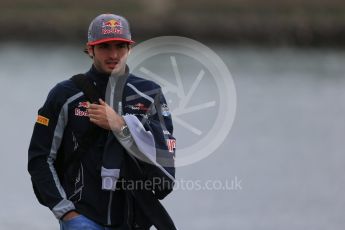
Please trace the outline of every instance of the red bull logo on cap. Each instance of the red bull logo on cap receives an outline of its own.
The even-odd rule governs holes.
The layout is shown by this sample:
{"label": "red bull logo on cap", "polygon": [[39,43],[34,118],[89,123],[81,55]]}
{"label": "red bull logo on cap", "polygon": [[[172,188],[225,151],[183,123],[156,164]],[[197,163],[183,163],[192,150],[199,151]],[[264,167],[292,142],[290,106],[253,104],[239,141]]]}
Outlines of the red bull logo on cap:
{"label": "red bull logo on cap", "polygon": [[102,22],[102,34],[112,34],[117,33],[115,34],[120,34],[122,33],[122,29],[121,21],[113,19],[105,22]]}

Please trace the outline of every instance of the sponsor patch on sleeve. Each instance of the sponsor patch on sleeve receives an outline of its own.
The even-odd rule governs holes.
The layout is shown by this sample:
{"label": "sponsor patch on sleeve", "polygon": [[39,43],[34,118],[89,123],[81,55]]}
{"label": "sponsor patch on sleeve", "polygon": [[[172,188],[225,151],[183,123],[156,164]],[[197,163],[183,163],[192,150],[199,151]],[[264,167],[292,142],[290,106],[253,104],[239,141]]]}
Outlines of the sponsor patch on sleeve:
{"label": "sponsor patch on sleeve", "polygon": [[168,105],[165,103],[161,105],[161,109],[163,117],[164,116],[170,116],[171,115]]}
{"label": "sponsor patch on sleeve", "polygon": [[167,130],[163,130],[163,134],[166,135],[171,135],[171,133]]}
{"label": "sponsor patch on sleeve", "polygon": [[49,124],[49,119],[43,116],[39,115],[38,114],[36,122],[43,125],[48,126]]}
{"label": "sponsor patch on sleeve", "polygon": [[168,150],[170,153],[174,153],[174,149],[176,148],[176,140],[172,139],[167,139],[167,144]]}

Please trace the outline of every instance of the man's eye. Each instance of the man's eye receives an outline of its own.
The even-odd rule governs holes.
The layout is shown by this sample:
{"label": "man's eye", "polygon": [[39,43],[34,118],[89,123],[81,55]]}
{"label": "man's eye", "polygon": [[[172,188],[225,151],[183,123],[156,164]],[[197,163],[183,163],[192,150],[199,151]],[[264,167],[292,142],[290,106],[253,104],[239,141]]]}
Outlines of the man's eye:
{"label": "man's eye", "polygon": [[122,44],[118,44],[118,48],[125,48],[126,46],[126,44],[124,43],[120,43]]}
{"label": "man's eye", "polygon": [[99,48],[103,49],[109,47],[105,44],[100,44]]}

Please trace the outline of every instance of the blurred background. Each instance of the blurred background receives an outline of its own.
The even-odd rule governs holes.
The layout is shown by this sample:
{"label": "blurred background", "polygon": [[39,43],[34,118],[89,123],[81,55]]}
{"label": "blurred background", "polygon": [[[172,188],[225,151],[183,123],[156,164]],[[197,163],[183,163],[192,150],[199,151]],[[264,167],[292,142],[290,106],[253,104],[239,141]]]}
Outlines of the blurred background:
{"label": "blurred background", "polygon": [[29,1],[19,0],[1,0],[0,30],[0,40],[19,40],[39,42],[46,41],[69,42],[74,41],[78,42],[85,41],[85,36],[90,19],[101,12],[114,12],[127,17],[132,26],[133,34],[137,41],[163,35],[179,35],[197,39],[204,42],[208,41],[229,44],[262,44],[283,45],[287,44],[309,46],[342,46],[345,35],[344,9],[345,5],[344,1],[338,0],[281,0],[277,1],[271,0],[216,0],[212,1],[202,0],[192,0],[188,1],[176,0],[148,0],[144,1],[128,0],[120,0],[114,1],[102,0],[96,1],[86,0],[81,3],[64,0],[56,1],[33,0]]}
{"label": "blurred background", "polygon": [[[85,0],[80,2],[31,0],[1,0],[0,7],[0,95],[2,102],[0,126],[1,153],[0,158],[0,229],[21,229],[34,230],[59,229],[58,223],[48,209],[39,205],[34,196],[29,176],[26,170],[28,147],[38,108],[42,105],[50,89],[58,82],[78,73],[87,71],[92,62],[82,51],[86,42],[89,23],[98,14],[109,12],[125,16],[131,24],[133,38],[139,44],[147,39],[165,35],[182,36],[194,39],[208,46],[219,55],[231,72],[237,90],[237,114],[231,131],[221,146],[209,157],[192,165],[177,168],[177,179],[230,182],[236,179],[241,180],[241,189],[217,190],[178,189],[165,199],[163,203],[180,229],[237,229],[242,230],[343,229],[345,225],[345,169],[344,165],[345,109],[345,64],[344,40],[345,36],[345,2],[338,0],[234,0],[197,0],[95,1]],[[184,79],[194,78],[199,71],[186,68],[181,73]],[[182,127],[175,124],[176,140],[188,139]],[[218,92],[210,91],[208,83],[201,83],[200,90],[216,97]],[[194,114],[195,126],[204,126],[198,122],[199,114]],[[164,66],[164,60],[156,60],[156,66]],[[164,76],[171,81],[169,70]]]}

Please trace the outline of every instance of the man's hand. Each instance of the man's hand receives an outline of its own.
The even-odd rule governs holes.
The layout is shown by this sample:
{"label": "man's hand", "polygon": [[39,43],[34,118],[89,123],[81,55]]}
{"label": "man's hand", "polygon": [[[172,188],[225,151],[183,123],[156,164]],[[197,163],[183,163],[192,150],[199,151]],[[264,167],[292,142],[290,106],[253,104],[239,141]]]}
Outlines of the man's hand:
{"label": "man's hand", "polygon": [[71,211],[69,212],[63,217],[63,221],[67,221],[70,220],[75,217],[81,215],[77,212],[75,211]]}
{"label": "man's hand", "polygon": [[101,99],[99,99],[100,104],[90,104],[88,111],[89,117],[91,122],[104,129],[116,131],[114,132],[120,132],[122,126],[125,125],[124,119],[119,115],[107,104]]}

